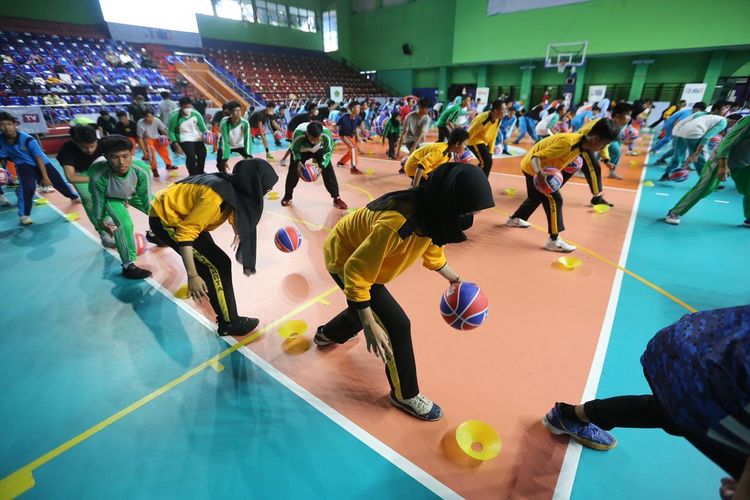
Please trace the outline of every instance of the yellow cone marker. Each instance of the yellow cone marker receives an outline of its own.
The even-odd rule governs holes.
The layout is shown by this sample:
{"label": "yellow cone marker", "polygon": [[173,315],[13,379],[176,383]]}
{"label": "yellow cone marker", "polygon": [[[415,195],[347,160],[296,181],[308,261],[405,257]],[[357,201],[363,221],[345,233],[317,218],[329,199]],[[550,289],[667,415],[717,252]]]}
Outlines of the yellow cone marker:
{"label": "yellow cone marker", "polygon": [[565,269],[572,270],[582,265],[582,261],[575,257],[564,256],[558,258],[558,261]]}
{"label": "yellow cone marker", "polygon": [[471,420],[461,423],[456,430],[456,440],[461,450],[469,456],[477,460],[487,461],[494,458],[500,453],[502,446],[502,442],[499,435],[491,425],[479,420]]}
{"label": "yellow cone marker", "polygon": [[280,197],[279,196],[278,192],[272,191],[268,193],[268,199],[271,200],[276,200]]}
{"label": "yellow cone marker", "polygon": [[601,214],[607,213],[610,209],[611,208],[609,205],[605,204],[598,204],[593,206],[593,210],[598,213]]}
{"label": "yellow cone marker", "polygon": [[509,196],[513,196],[517,193],[517,189],[513,188],[506,188],[504,191],[505,194]]}
{"label": "yellow cone marker", "polygon": [[304,321],[298,320],[291,320],[282,324],[278,329],[278,334],[282,337],[288,339],[303,336],[307,329],[307,325]]}
{"label": "yellow cone marker", "polygon": [[364,170],[365,175],[373,175],[375,172],[375,170],[371,168],[369,168]]}
{"label": "yellow cone marker", "polygon": [[38,206],[44,205],[48,204],[48,200],[45,198],[35,198],[34,200],[34,204]]}
{"label": "yellow cone marker", "polygon": [[648,181],[644,181],[643,185],[646,187],[653,187],[655,185],[653,181],[652,181],[646,180]]}
{"label": "yellow cone marker", "polygon": [[74,212],[72,213],[65,214],[65,218],[69,221],[72,222],[80,218],[80,214]]}
{"label": "yellow cone marker", "polygon": [[174,297],[181,299],[186,299],[189,297],[188,288],[187,284],[180,286],[174,293]]}
{"label": "yellow cone marker", "polygon": [[283,341],[282,346],[283,350],[288,354],[293,355],[301,354],[309,350],[311,346],[310,340],[303,336],[292,336],[294,337],[287,338]]}
{"label": "yellow cone marker", "polygon": [[632,160],[628,163],[632,166],[638,165],[637,164],[638,162],[636,160]]}

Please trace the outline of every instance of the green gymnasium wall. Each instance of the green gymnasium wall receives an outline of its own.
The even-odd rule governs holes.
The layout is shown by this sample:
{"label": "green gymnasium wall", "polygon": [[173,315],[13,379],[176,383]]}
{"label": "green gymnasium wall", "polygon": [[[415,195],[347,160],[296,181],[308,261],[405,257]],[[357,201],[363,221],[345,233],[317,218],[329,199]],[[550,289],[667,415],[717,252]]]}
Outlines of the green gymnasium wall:
{"label": "green gymnasium wall", "polygon": [[230,41],[275,46],[319,51],[323,51],[323,38],[321,32],[309,33],[290,28],[270,26],[269,25],[224,19],[212,16],[197,15],[198,29],[203,39],[223,40]]}
{"label": "green gymnasium wall", "polygon": [[18,0],[16,1],[3,1],[0,15],[4,16],[45,21],[56,21],[62,23],[89,25],[97,25],[103,22],[98,0]]}

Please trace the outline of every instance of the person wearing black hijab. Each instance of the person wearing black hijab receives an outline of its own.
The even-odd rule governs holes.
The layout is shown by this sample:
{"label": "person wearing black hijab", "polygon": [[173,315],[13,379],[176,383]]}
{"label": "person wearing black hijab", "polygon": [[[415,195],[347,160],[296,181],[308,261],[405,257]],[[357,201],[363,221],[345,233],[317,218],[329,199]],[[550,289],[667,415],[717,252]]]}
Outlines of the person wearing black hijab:
{"label": "person wearing black hijab", "polygon": [[443,246],[449,243],[460,243],[467,239],[463,231],[471,227],[474,213],[494,206],[490,185],[482,170],[472,165],[448,163],[434,170],[426,184],[415,189],[388,193],[340,220],[324,242],[324,254],[327,269],[346,296],[348,307],[324,325],[318,327],[314,340],[319,347],[347,342],[364,329],[368,350],[385,360],[387,377],[391,386],[390,401],[396,407],[417,418],[433,421],[442,418],[442,409],[419,392],[409,318],[384,286],[397,277],[421,257],[425,267],[438,272],[451,283],[459,282],[460,278],[447,264]]}
{"label": "person wearing black hijab", "polygon": [[232,286],[231,261],[224,251],[215,244],[209,233],[228,220],[235,230],[235,258],[243,267],[245,275],[255,274],[257,236],[256,231],[263,209],[264,196],[279,179],[270,164],[265,160],[254,158],[241,161],[234,166],[233,173],[216,173],[191,176],[158,192],[152,204],[150,214],[150,227],[157,237],[180,254],[187,272],[189,295],[195,299],[208,297],[217,316],[219,335],[244,335],[254,330],[259,323],[258,319],[239,316]]}

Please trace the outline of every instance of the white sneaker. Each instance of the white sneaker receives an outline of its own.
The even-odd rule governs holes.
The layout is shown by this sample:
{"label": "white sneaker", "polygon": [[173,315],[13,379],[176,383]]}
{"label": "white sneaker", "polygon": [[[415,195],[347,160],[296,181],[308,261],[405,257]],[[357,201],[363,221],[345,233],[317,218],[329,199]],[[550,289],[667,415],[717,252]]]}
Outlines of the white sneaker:
{"label": "white sneaker", "polygon": [[675,225],[679,225],[680,223],[680,216],[672,213],[673,212],[669,212],[664,220],[667,224]]}
{"label": "white sneaker", "polygon": [[394,393],[391,391],[389,398],[392,404],[403,411],[413,416],[422,420],[433,421],[441,420],[443,414],[442,408],[420,393],[416,396],[408,399],[402,400],[396,398]]}
{"label": "white sneaker", "polygon": [[10,205],[10,202],[6,196],[7,195],[1,194],[0,195],[0,206],[6,206]]}
{"label": "white sneaker", "polygon": [[280,162],[280,166],[285,167],[287,166],[287,160],[283,159]]}
{"label": "white sneaker", "polygon": [[53,192],[56,190],[51,186],[41,186],[39,190],[40,192],[47,193]]}
{"label": "white sneaker", "polygon": [[530,224],[524,220],[517,217],[512,219],[512,217],[507,220],[506,225],[506,226],[511,227],[526,228],[530,227]]}
{"label": "white sneaker", "polygon": [[116,248],[116,245],[114,239],[108,233],[104,232],[100,234],[101,242],[104,247],[109,248]]}
{"label": "white sneaker", "polygon": [[559,237],[555,240],[548,240],[544,248],[549,251],[569,253],[575,251],[576,247],[567,243]]}
{"label": "white sneaker", "polygon": [[19,218],[20,224],[25,225],[29,225],[33,223],[32,218],[31,220],[30,216],[20,216]]}

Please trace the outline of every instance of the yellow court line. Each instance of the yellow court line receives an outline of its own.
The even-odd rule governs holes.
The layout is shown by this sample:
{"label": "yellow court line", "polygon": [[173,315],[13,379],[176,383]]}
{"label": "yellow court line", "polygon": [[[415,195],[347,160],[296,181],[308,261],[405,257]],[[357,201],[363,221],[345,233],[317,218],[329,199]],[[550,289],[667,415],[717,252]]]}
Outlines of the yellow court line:
{"label": "yellow court line", "polygon": [[363,188],[357,186],[351,183],[348,183],[348,187],[349,186],[364,193],[368,198],[371,201],[375,200],[371,193],[367,190]]}
{"label": "yellow court line", "polygon": [[334,286],[306,302],[227,349],[200,364],[130,405],[91,427],[45,454],[0,480],[0,498],[14,498],[34,486],[33,471],[74,447],[109,426],[203,371],[209,367],[217,371],[223,370],[223,365],[219,361],[238,350],[302,311],[325,300],[329,295],[340,290],[338,286]]}
{"label": "yellow court line", "polygon": [[[697,309],[678,298],[652,282],[635,273],[613,261],[566,238],[567,241],[573,244],[582,251],[598,259],[603,262],[616,268],[671,300],[692,313],[697,312]],[[547,235],[548,233],[546,229],[535,224],[529,223],[532,228]],[[494,207],[493,210],[507,217],[511,215]]]}
{"label": "yellow court line", "polygon": [[264,213],[266,213],[298,223],[319,228],[329,232],[333,229],[332,228],[301,219],[289,216],[268,210],[264,210]]}

